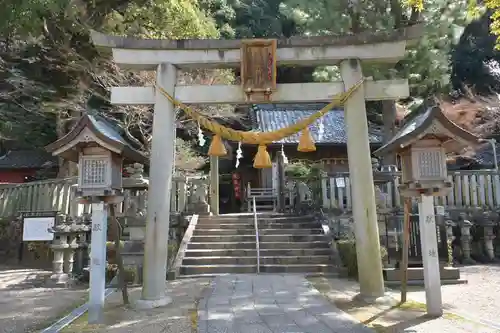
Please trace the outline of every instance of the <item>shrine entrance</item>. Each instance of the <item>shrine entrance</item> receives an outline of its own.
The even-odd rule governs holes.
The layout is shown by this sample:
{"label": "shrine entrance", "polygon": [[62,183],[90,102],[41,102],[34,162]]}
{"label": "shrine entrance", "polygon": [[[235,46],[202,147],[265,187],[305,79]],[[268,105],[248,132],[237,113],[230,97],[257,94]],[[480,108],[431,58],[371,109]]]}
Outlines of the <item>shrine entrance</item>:
{"label": "shrine entrance", "polygon": [[[423,26],[413,26],[391,31],[365,32],[357,35],[341,36],[296,37],[282,40],[141,40],[131,38],[108,36],[93,31],[92,38],[95,45],[112,51],[114,62],[123,69],[156,71],[156,84],[148,87],[112,87],[110,101],[114,104],[154,104],[154,114],[150,180],[145,247],[143,290],[142,299],[156,306],[168,303],[165,286],[169,215],[170,192],[173,169],[173,159],[175,140],[175,107],[179,108],[214,135],[210,151],[210,203],[212,214],[219,214],[219,192],[218,157],[224,152],[220,141],[224,139],[260,146],[253,165],[258,168],[271,166],[265,146],[292,134],[302,132],[298,150],[310,151],[315,149],[308,132],[308,126],[328,112],[331,107],[343,105],[348,143],[349,169],[352,176],[351,182],[358,258],[360,291],[363,296],[378,297],[384,294],[378,230],[365,101],[398,99],[408,97],[409,93],[408,83],[406,79],[377,81],[363,77],[361,63],[395,63],[404,57],[407,44],[421,37]],[[272,132],[255,133],[235,131],[218,125],[187,106],[197,104],[307,103],[308,103],[313,102],[329,103],[323,110],[289,127]],[[276,84],[277,66],[322,66],[335,65],[339,67],[342,80],[337,82]],[[177,85],[177,69],[225,68],[241,68],[241,85]]]}

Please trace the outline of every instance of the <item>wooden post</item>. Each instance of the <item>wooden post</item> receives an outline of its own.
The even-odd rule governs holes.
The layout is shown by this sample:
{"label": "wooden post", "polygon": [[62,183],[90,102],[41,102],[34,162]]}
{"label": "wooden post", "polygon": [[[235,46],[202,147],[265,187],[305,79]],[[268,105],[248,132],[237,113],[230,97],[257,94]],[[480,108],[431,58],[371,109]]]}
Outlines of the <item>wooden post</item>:
{"label": "wooden post", "polygon": [[440,271],[437,241],[436,224],[435,220],[434,205],[434,196],[421,195],[419,205],[419,223],[421,239],[422,254],[424,270],[424,278],[426,297],[427,314],[433,316],[439,316],[443,315],[441,290]]}
{"label": "wooden post", "polygon": [[215,156],[210,156],[210,210],[213,215],[219,215],[219,157]]}
{"label": "wooden post", "polygon": [[404,198],[404,214],[403,231],[403,235],[402,258],[400,267],[401,277],[401,302],[404,303],[407,301],[407,296],[408,266],[409,244],[409,233],[411,206],[411,198]]}
{"label": "wooden post", "polygon": [[[174,138],[175,118],[174,106],[160,91],[156,91],[155,109],[153,123],[152,150],[150,160],[150,179],[148,193],[147,218],[145,239],[142,296],[136,305],[140,308],[152,308],[167,305],[172,300],[166,295],[165,282],[167,271],[167,264],[171,194],[174,165],[175,136]],[[176,68],[171,64],[160,64],[157,70],[157,83],[170,94],[174,94],[176,79]]]}
{"label": "wooden post", "polygon": [[[383,131],[383,143],[385,144],[394,136],[396,129],[396,121],[397,113],[396,104],[394,100],[383,100],[381,104],[382,104],[382,109]],[[382,165],[396,165],[396,153],[392,153],[387,155],[382,158]]]}
{"label": "wooden post", "polygon": [[278,151],[277,155],[278,181],[278,212],[284,213],[285,209],[285,185],[284,158],[283,153],[282,151]]}
{"label": "wooden post", "polygon": [[[358,273],[360,285],[360,293],[362,297],[374,298],[383,296],[385,292],[382,270],[382,266],[375,197],[375,193],[368,132],[368,126],[365,102],[365,91],[362,85],[347,101],[344,106],[344,114],[346,125],[348,143],[349,169],[351,179],[353,214],[355,225],[356,247],[358,266]],[[346,90],[358,82],[363,76],[359,60],[345,60],[340,63],[340,69]]]}

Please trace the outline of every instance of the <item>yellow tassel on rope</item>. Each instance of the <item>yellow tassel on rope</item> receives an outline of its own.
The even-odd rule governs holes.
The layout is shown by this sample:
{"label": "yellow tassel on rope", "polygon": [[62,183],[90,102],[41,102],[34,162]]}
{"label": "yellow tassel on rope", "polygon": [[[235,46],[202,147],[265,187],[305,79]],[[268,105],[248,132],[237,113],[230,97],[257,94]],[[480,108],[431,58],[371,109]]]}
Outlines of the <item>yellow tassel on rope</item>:
{"label": "yellow tassel on rope", "polygon": [[302,131],[299,140],[299,142],[297,150],[300,152],[309,152],[316,151],[316,148],[313,139],[309,130],[306,126]]}
{"label": "yellow tassel on rope", "polygon": [[259,145],[257,154],[255,155],[253,167],[259,169],[268,168],[272,167],[272,164],[270,156],[268,152],[267,151],[266,145],[260,144],[262,145]]}
{"label": "yellow tassel on rope", "polygon": [[213,156],[225,156],[227,153],[226,149],[224,145],[220,136],[218,135],[214,135],[212,139],[212,141],[209,148],[208,155]]}

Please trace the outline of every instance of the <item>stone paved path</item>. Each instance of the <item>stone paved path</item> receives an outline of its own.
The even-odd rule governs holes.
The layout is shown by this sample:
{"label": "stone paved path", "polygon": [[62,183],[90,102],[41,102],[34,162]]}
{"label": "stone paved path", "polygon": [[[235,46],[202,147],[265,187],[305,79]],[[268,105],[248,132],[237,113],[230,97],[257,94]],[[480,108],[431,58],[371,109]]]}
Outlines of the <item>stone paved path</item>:
{"label": "stone paved path", "polygon": [[198,333],[205,333],[334,333],[368,333],[374,332],[358,322],[353,318],[340,310],[326,300],[317,290],[310,286],[309,282],[302,275],[232,275],[216,277],[198,305]]}

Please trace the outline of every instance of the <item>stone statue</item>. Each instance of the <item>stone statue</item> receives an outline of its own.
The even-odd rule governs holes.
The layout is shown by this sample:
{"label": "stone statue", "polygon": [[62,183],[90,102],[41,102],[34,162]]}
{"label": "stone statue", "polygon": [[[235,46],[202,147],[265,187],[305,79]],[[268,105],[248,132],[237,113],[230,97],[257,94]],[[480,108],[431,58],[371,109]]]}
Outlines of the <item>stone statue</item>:
{"label": "stone statue", "polygon": [[379,171],[380,169],[380,163],[378,159],[376,158],[371,158],[372,168],[373,171]]}
{"label": "stone statue", "polygon": [[381,190],[379,185],[375,185],[374,188],[375,192],[376,206],[381,209],[387,208],[387,204],[386,197],[388,195]]}
{"label": "stone statue", "polygon": [[207,179],[208,178],[204,177],[200,179],[191,179],[191,185],[192,183],[191,191],[192,195],[191,196],[191,200],[188,205],[188,211],[199,214],[209,214],[210,210],[208,203],[208,188]]}
{"label": "stone statue", "polygon": [[299,200],[299,202],[307,202],[312,200],[312,193],[307,184],[301,181],[300,181],[296,183]]}
{"label": "stone statue", "polygon": [[194,202],[206,204],[207,203],[208,189],[208,185],[204,182],[200,181],[196,183],[196,185],[194,193]]}

